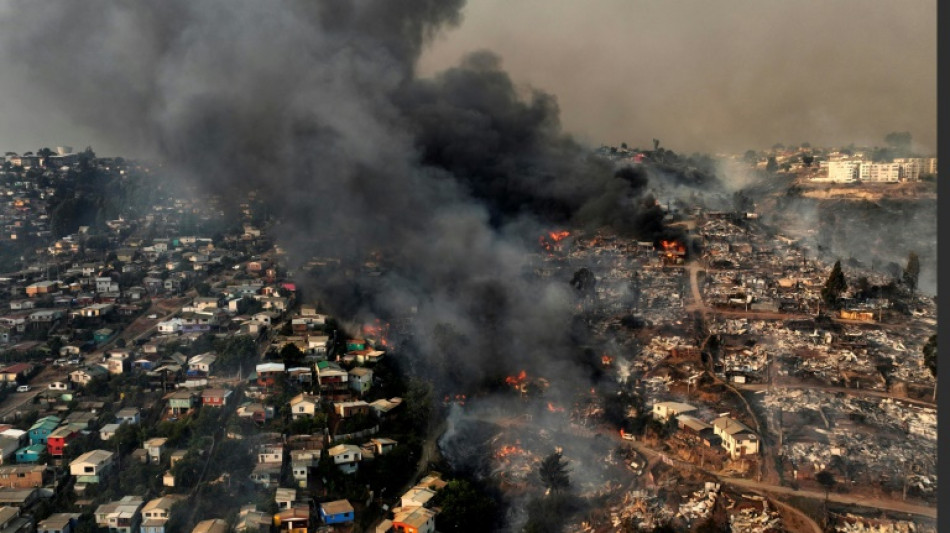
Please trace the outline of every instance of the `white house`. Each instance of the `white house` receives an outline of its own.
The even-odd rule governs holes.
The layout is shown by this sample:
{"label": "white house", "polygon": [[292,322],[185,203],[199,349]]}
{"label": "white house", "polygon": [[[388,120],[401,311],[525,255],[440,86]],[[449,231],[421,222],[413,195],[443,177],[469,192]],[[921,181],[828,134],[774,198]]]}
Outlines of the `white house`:
{"label": "white house", "polygon": [[216,354],[210,352],[196,355],[189,360],[188,365],[190,371],[195,372],[199,372],[205,374],[209,374],[213,365],[217,358]]}
{"label": "white house", "polygon": [[758,453],[759,445],[759,440],[756,434],[749,428],[740,422],[728,417],[720,417],[713,421],[713,425],[714,433],[722,439],[722,446],[730,455],[734,459],[744,455],[749,455]]}
{"label": "white house", "polygon": [[160,464],[161,460],[162,452],[164,449],[167,438],[156,437],[149,439],[143,444],[143,448],[146,450],[149,464]]}
{"label": "white house", "polygon": [[114,455],[113,452],[97,449],[82,454],[70,463],[70,474],[76,477],[76,482],[80,484],[93,483],[99,483],[103,476],[107,475],[113,464]]}
{"label": "white house", "polygon": [[[172,506],[177,502],[185,500],[187,496],[176,494],[171,494],[152,499],[145,504],[141,511],[143,521],[142,526],[144,531],[158,531],[160,527],[164,525],[169,518]],[[161,528],[162,532],[165,529]]]}
{"label": "white house", "polygon": [[289,403],[290,405],[293,419],[296,419],[307,416],[312,417],[316,412],[319,405],[320,396],[302,393],[291,399]]}
{"label": "white house", "polygon": [[165,321],[160,322],[157,327],[160,334],[173,334],[178,332],[183,328],[183,323],[182,319],[176,317]]}
{"label": "white house", "polygon": [[348,474],[355,473],[358,469],[358,464],[362,459],[362,452],[358,446],[347,444],[339,444],[329,449],[328,454],[335,464],[343,473]]}

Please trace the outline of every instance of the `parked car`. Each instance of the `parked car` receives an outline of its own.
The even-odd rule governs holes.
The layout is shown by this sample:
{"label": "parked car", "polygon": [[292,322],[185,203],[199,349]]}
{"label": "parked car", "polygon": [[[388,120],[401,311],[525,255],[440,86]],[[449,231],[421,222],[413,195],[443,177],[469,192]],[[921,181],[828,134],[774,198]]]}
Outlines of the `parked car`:
{"label": "parked car", "polygon": [[16,392],[29,392],[31,389],[30,385],[20,385],[16,388]]}

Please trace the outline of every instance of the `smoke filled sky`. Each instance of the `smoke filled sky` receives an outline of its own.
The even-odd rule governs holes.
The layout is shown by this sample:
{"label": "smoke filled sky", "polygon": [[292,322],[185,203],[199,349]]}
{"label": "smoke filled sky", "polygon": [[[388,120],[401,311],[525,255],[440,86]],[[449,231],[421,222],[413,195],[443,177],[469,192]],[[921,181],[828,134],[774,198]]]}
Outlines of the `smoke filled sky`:
{"label": "smoke filled sky", "polygon": [[[448,29],[425,51],[418,69],[424,77],[457,64],[464,54],[483,48],[496,52],[516,82],[556,95],[565,130],[592,145],[625,143],[649,147],[655,136],[667,147],[682,152],[743,151],[750,148],[767,148],[776,142],[791,143],[881,145],[887,131],[911,131],[917,150],[928,153],[936,150],[936,2],[926,0],[903,2],[851,0],[766,2],[737,0],[658,2],[538,0],[479,0],[465,5],[460,26]],[[28,92],[11,75],[10,65],[0,63],[0,150],[24,151],[66,143],[79,149],[90,143],[103,155],[134,155],[135,150],[61,110],[62,104]],[[15,62],[36,61],[26,50]],[[0,4],[0,16],[10,5]]]}
{"label": "smoke filled sky", "polygon": [[777,142],[822,145],[883,145],[883,136],[890,131],[911,131],[917,150],[928,154],[936,151],[936,3],[932,1],[800,0],[765,2],[754,0],[687,0],[674,2],[614,0],[576,2],[567,0],[481,0],[465,5],[461,26],[448,30],[424,54],[420,67],[424,75],[456,63],[462,54],[478,48],[490,48],[503,58],[503,66],[517,81],[557,95],[564,129],[589,143],[651,147],[654,136],[668,147],[681,152],[741,151],[766,148]]}

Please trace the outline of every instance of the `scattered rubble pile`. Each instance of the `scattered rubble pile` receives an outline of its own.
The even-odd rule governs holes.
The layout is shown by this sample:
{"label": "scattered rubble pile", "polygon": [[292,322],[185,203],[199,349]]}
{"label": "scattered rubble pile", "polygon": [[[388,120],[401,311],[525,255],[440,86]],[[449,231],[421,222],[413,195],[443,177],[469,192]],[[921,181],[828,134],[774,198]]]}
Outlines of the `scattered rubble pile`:
{"label": "scattered rubble pile", "polygon": [[844,515],[838,515],[834,531],[838,533],[935,533],[936,529],[929,526],[917,524],[907,521],[874,519],[857,516],[849,513]]}
{"label": "scattered rubble pile", "polygon": [[767,533],[782,531],[782,521],[778,512],[770,508],[768,500],[759,496],[751,495],[743,495],[743,501],[738,503],[730,502],[726,507],[729,512],[729,522],[732,533]]}
{"label": "scattered rubble pile", "polygon": [[679,509],[678,516],[683,518],[690,527],[695,523],[709,517],[716,502],[720,495],[720,483],[706,482],[701,490],[693,492],[688,501],[679,504]]}
{"label": "scattered rubble pile", "polygon": [[[887,398],[875,400],[841,397],[815,390],[773,390],[764,395],[763,404],[770,409],[783,411],[787,413],[808,410],[818,412],[832,427],[817,432],[825,437],[827,442],[796,441],[783,443],[781,454],[797,469],[810,468],[817,472],[832,463],[834,455],[846,459],[848,463],[862,464],[868,473],[881,473],[895,475],[894,468],[913,465],[915,472],[928,481],[920,480],[922,493],[930,492],[928,488],[936,479],[936,412],[932,409],[909,406]],[[853,431],[853,421],[879,428],[876,432]]]}

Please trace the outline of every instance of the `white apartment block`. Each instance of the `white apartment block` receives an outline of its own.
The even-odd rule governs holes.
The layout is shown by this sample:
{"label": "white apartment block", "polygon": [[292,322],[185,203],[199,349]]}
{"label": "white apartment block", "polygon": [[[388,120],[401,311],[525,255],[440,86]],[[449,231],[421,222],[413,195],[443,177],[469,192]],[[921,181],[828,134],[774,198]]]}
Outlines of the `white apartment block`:
{"label": "white apartment block", "polygon": [[860,162],[854,161],[830,161],[827,166],[828,170],[827,181],[839,183],[849,183],[858,180]]}
{"label": "white apartment block", "polygon": [[864,163],[859,166],[859,178],[861,182],[895,183],[900,181],[901,167],[900,163]]}
{"label": "white apartment block", "polygon": [[918,181],[921,175],[930,174],[936,174],[936,168],[937,158],[896,158],[892,161],[901,165],[901,179],[904,181]]}

